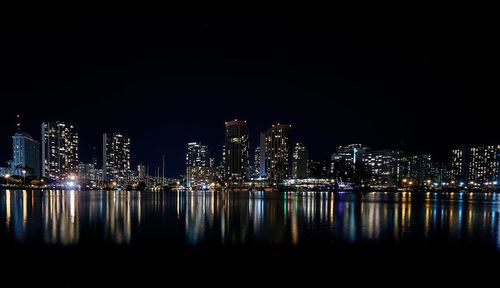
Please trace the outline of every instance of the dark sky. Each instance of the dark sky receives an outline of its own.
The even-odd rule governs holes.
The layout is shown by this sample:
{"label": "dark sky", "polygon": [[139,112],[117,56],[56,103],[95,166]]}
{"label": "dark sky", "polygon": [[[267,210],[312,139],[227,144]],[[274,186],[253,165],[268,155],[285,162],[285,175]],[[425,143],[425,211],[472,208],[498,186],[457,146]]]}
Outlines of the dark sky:
{"label": "dark sky", "polygon": [[218,160],[224,138],[224,121],[236,117],[248,120],[253,150],[258,141],[258,133],[276,122],[293,124],[293,138],[305,142],[312,157],[328,157],[337,145],[359,142],[375,148],[402,148],[412,153],[431,153],[442,159],[451,146],[468,143],[500,143],[498,108],[499,51],[497,21],[477,11],[440,9],[431,13],[399,13],[397,17],[374,16],[339,19],[335,15],[291,18],[275,17],[212,18],[206,17],[176,18],[163,17],[53,18],[17,18],[0,20],[0,93],[1,97],[0,130],[0,162],[11,159],[11,136],[15,129],[15,114],[22,114],[23,129],[39,138],[41,121],[59,120],[73,123],[80,127],[81,159],[89,162],[93,145],[100,151],[102,132],[120,131],[132,138],[133,165],[143,161],[153,166],[160,164],[162,153],[167,157],[167,175],[175,176],[183,172],[186,142],[199,141],[207,144]]}

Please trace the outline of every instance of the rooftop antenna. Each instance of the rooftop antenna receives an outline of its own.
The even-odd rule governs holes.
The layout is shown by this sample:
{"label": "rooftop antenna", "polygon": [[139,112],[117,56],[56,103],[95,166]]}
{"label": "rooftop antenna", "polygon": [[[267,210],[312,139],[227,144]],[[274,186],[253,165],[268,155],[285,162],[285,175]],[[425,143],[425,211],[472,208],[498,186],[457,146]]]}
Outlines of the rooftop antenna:
{"label": "rooftop antenna", "polygon": [[18,131],[21,131],[21,129],[20,116],[21,115],[17,114],[17,127]]}

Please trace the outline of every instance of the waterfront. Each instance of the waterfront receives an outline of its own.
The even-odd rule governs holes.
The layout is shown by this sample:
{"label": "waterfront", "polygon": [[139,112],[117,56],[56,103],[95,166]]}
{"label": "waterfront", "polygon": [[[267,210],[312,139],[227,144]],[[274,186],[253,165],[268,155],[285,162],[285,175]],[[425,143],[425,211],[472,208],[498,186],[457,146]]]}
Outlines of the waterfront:
{"label": "waterfront", "polygon": [[500,196],[495,193],[394,193],[374,192],[358,195],[351,193],[335,194],[331,192],[305,193],[294,192],[282,193],[251,192],[247,193],[213,192],[150,192],[128,191],[47,191],[5,190],[0,199],[0,229],[2,240],[24,243],[41,243],[49,245],[77,245],[87,242],[108,242],[121,245],[141,244],[150,241],[162,241],[192,245],[211,243],[234,245],[269,244],[298,246],[313,241],[356,243],[379,241],[397,242],[414,239],[431,240],[437,237],[456,241],[477,239],[500,248]]}
{"label": "waterfront", "polygon": [[394,193],[374,192],[363,194],[319,192],[315,193],[289,193],[169,192],[108,191],[47,191],[8,190],[0,192],[0,240],[4,257],[11,263],[34,266],[38,269],[65,269],[69,276],[80,268],[103,271],[121,266],[120,271],[132,271],[146,267],[161,270],[173,262],[180,269],[204,265],[204,271],[215,269],[212,264],[230,268],[236,262],[238,267],[254,267],[253,260],[260,268],[271,266],[275,268],[308,266],[327,261],[323,269],[340,265],[370,265],[391,259],[406,260],[405,266],[424,257],[430,266],[444,263],[471,266],[467,261],[454,263],[451,259],[467,259],[471,257],[500,259],[500,195],[493,193]]}

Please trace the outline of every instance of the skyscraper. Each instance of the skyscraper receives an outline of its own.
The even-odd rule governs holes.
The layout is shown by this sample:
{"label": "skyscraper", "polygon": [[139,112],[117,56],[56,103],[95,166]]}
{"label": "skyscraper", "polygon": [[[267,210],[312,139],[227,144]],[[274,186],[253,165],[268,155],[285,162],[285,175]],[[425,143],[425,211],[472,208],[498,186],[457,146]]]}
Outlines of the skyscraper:
{"label": "skyscraper", "polygon": [[308,152],[306,148],[303,143],[299,142],[297,142],[294,148],[293,154],[292,177],[298,179],[307,177],[308,165]]}
{"label": "skyscraper", "polygon": [[39,142],[29,135],[18,130],[13,136],[13,156],[12,167],[11,167],[13,175],[23,176],[23,170],[29,176],[40,177],[40,146]]}
{"label": "skyscraper", "polygon": [[67,124],[60,122],[44,122],[41,127],[42,137],[42,174],[46,177],[57,180],[61,180],[69,177],[78,175],[78,146],[79,142],[77,129],[72,125]]}
{"label": "skyscraper", "polygon": [[234,121],[229,121],[225,122],[225,142],[223,156],[224,165],[227,177],[231,182],[238,181],[238,182],[249,176],[249,136],[246,121],[239,120],[235,119]]}
{"label": "skyscraper", "polygon": [[380,150],[364,151],[362,157],[363,165],[367,175],[366,179],[363,179],[365,183],[372,185],[395,186],[397,185],[396,170],[396,162],[398,158],[398,151],[389,149],[383,149],[385,150]]}
{"label": "skyscraper", "polygon": [[470,148],[469,153],[469,157],[468,182],[474,182],[474,184],[484,184],[491,181],[496,181],[497,183],[500,179],[500,145],[491,145],[487,146],[483,146],[475,147]]}
{"label": "skyscraper", "polygon": [[137,166],[137,172],[139,181],[144,181],[146,177],[146,174],[145,167],[142,163],[138,165]]}
{"label": "skyscraper", "polygon": [[450,163],[451,173],[452,179],[455,181],[456,185],[460,185],[460,183],[467,183],[469,178],[470,152],[470,148],[465,146],[461,148],[451,150],[451,159]]}
{"label": "skyscraper", "polygon": [[259,179],[263,179],[267,178],[266,159],[266,133],[260,133],[259,146],[259,173],[258,177]]}
{"label": "skyscraper", "polygon": [[105,133],[103,136],[103,173],[106,181],[114,181],[122,185],[124,184],[128,184],[128,178],[130,174],[130,138],[118,133]]}
{"label": "skyscraper", "polygon": [[276,185],[290,176],[289,158],[290,156],[289,150],[290,134],[291,125],[279,124],[279,123],[273,125],[266,133],[266,161],[267,177],[271,184]]}
{"label": "skyscraper", "polygon": [[432,159],[431,155],[416,155],[408,157],[410,166],[409,173],[410,178],[416,181],[416,185],[420,186],[424,185],[426,181],[430,179],[432,175],[431,171],[432,165]]}
{"label": "skyscraper", "polygon": [[342,181],[355,182],[359,185],[361,174],[362,156],[364,152],[370,150],[361,144],[350,144],[343,146],[338,146],[335,153],[332,154],[331,159],[331,174],[335,177],[342,178]]}
{"label": "skyscraper", "polygon": [[254,157],[254,161],[253,174],[253,178],[260,178],[260,157],[261,151],[260,153],[261,148],[262,147],[258,146],[255,148]]}
{"label": "skyscraper", "polygon": [[191,187],[204,188],[211,183],[213,179],[212,162],[210,157],[210,153],[207,146],[203,145],[198,142],[193,142],[187,144],[186,163],[186,183],[187,187]]}

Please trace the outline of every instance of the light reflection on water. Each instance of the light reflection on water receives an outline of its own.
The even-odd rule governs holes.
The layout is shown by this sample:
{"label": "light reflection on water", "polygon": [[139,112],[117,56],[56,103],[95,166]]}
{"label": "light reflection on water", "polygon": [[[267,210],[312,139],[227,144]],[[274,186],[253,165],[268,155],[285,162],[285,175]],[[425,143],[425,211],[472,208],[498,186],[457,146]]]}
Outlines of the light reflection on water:
{"label": "light reflection on water", "polygon": [[499,223],[499,203],[496,194],[478,193],[474,194],[452,193],[441,194],[429,193],[420,194],[410,193],[368,193],[364,195],[324,193],[299,193],[295,192],[277,193],[251,192],[247,193],[209,192],[179,192],[97,191],[41,191],[8,190],[0,192],[0,239],[20,242],[71,245],[82,243],[109,242],[119,244],[147,243],[151,241],[166,241],[196,245],[204,243],[243,244],[249,245],[261,243],[298,245],[318,241],[338,241],[352,243],[371,241],[388,241],[392,243],[407,240],[425,241],[430,239],[461,240],[477,240],[488,245],[493,244],[500,248]]}

